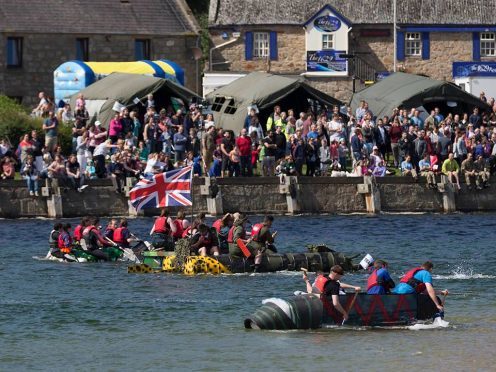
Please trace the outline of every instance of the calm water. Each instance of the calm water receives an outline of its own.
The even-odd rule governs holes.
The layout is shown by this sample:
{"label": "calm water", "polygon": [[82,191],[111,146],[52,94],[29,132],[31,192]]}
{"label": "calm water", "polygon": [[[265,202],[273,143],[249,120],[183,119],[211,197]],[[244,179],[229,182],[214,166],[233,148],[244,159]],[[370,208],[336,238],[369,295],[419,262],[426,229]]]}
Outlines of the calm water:
{"label": "calm water", "polygon": [[[453,326],[447,329],[415,331],[403,330],[332,329],[315,331],[272,332],[248,331],[243,328],[243,317],[255,310],[264,298],[289,296],[295,290],[305,289],[299,273],[224,276],[136,275],[126,274],[126,264],[65,264],[34,260],[32,256],[43,256],[47,250],[47,238],[52,221],[36,220],[0,221],[0,370],[7,370],[206,370],[364,370],[402,370],[409,368],[432,370],[495,370],[496,312],[496,258],[494,243],[496,239],[496,215],[386,215],[381,217],[343,216],[277,218],[275,223],[280,251],[302,251],[305,242],[328,243],[345,252],[369,254],[389,260],[394,279],[409,268],[429,258],[435,262],[435,287],[448,289],[453,293],[446,302],[446,318]],[[131,220],[131,228],[142,236],[150,229],[151,219]],[[364,285],[367,277],[363,274],[345,275],[345,282]]]}

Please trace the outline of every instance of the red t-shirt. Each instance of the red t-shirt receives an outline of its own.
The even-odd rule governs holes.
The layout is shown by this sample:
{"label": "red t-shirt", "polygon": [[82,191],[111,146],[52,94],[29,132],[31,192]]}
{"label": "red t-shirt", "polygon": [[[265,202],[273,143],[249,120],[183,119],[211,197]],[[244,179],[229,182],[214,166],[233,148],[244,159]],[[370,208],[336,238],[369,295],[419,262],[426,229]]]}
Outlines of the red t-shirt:
{"label": "red t-shirt", "polygon": [[247,136],[241,136],[236,139],[236,144],[238,147],[240,151],[240,155],[243,156],[247,156],[251,155],[251,138]]}

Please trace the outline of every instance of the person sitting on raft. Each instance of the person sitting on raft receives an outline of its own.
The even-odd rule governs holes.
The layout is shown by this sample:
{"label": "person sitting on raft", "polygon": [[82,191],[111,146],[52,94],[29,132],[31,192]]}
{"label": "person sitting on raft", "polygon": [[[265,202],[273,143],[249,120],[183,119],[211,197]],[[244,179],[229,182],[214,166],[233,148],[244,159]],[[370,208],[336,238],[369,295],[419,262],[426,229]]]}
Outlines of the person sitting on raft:
{"label": "person sitting on raft", "polygon": [[115,230],[118,226],[118,221],[115,219],[111,219],[108,224],[104,231],[104,236],[111,240],[114,240],[114,232]]}
{"label": "person sitting on raft", "polygon": [[229,248],[228,241],[228,235],[229,231],[233,225],[233,221],[234,219],[232,214],[228,213],[222,217],[224,218],[215,221],[212,226],[216,231],[219,243],[220,252],[224,254],[229,252]]}
{"label": "person sitting on raft", "polygon": [[388,264],[384,261],[379,259],[374,261],[374,269],[368,279],[367,284],[367,294],[387,294],[391,292],[391,289],[395,287],[395,284],[390,275],[387,269]]}
{"label": "person sitting on raft", "polygon": [[163,208],[160,215],[156,220],[150,232],[152,239],[152,245],[157,249],[162,249],[166,251],[174,251],[174,242],[172,237],[176,231],[176,226],[173,221],[168,215],[167,209]]}
{"label": "person sitting on raft", "polygon": [[[74,244],[79,245],[81,245],[81,241],[85,241],[82,238],[82,234],[87,224],[88,217],[83,217],[80,224],[76,226],[74,230],[73,237]],[[84,246],[83,249],[85,248]]]}
{"label": "person sitting on raft", "polygon": [[345,288],[354,289],[356,293],[361,291],[361,287],[342,283],[339,281],[344,274],[343,268],[339,265],[335,265],[331,267],[329,275],[322,274],[318,275],[313,285],[312,285],[304,273],[304,279],[307,286],[307,292],[310,293],[321,294],[321,298],[331,296],[333,306],[341,313],[345,322],[348,318],[348,314],[341,304],[339,298],[341,288]]}
{"label": "person sitting on raft", "polygon": [[253,247],[262,251],[269,250],[268,254],[269,253],[277,253],[277,250],[273,244],[275,238],[277,234],[277,231],[273,233],[270,232],[270,227],[271,229],[274,220],[273,216],[269,215],[264,217],[264,222],[253,225],[251,233],[251,238],[248,244]]}
{"label": "person sitting on raft", "polygon": [[49,256],[53,255],[54,252],[58,251],[58,240],[62,226],[62,224],[58,222],[56,223],[55,223],[51,232],[50,231],[49,240],[49,251],[47,255],[47,259]]}
{"label": "person sitting on raft", "polygon": [[[433,263],[427,260],[422,266],[411,269],[402,277],[399,284],[394,288],[393,293],[396,294],[427,293],[439,311],[443,311],[443,305],[436,296],[436,292],[432,283],[432,277]],[[449,290],[445,289],[444,291],[440,291],[440,293],[446,296]]]}
{"label": "person sitting on raft", "polygon": [[[234,220],[233,225],[229,230],[227,238],[229,249],[229,255],[237,257],[244,257],[244,255],[237,243],[238,239],[241,239],[244,244],[248,242],[245,228],[247,217],[246,217],[239,213],[235,213],[236,216]],[[259,263],[260,263],[262,254],[258,252],[249,252],[255,255],[255,260],[257,261],[256,253],[260,255]]]}
{"label": "person sitting on raft", "polygon": [[200,225],[205,223],[205,215],[202,211],[194,218],[192,223],[190,226],[186,227],[182,235],[182,238],[184,238],[188,239],[192,237],[198,232],[198,228]]}
{"label": "person sitting on raft", "polygon": [[119,227],[115,229],[114,233],[114,237],[113,241],[118,245],[123,248],[129,248],[130,246],[130,242],[136,241],[136,239],[132,237],[130,232],[128,228],[128,222],[126,218],[122,218],[120,222]]}
{"label": "person sitting on raft", "polygon": [[63,255],[71,253],[72,247],[72,242],[73,244],[72,238],[70,234],[71,226],[71,224],[67,223],[63,225],[58,238],[58,248],[61,255],[62,257]]}
{"label": "person sitting on raft", "polygon": [[198,232],[194,235],[192,239],[192,243],[190,246],[190,251],[197,254],[201,256],[207,256],[208,254],[216,256],[220,255],[219,254],[218,241],[216,234],[213,233],[207,225],[201,224],[198,229]]}
{"label": "person sitting on raft", "polygon": [[175,242],[176,241],[182,238],[185,230],[189,225],[189,221],[185,218],[185,214],[184,211],[178,211],[176,218],[176,219],[172,220],[176,228],[176,230],[172,235],[172,236]]}
{"label": "person sitting on raft", "polygon": [[113,243],[103,237],[100,232],[98,228],[99,219],[95,217],[89,218],[88,223],[83,232],[83,237],[89,254],[93,255],[95,258],[107,261],[111,259],[108,254],[100,249],[102,247],[113,246]]}

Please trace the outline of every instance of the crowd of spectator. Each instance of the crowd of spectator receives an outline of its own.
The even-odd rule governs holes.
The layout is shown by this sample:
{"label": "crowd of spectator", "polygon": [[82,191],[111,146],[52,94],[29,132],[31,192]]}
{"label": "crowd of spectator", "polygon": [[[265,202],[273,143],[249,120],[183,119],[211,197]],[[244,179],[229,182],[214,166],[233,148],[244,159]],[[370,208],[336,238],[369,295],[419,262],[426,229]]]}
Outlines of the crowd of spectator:
{"label": "crowd of spectator", "polygon": [[[15,148],[6,139],[0,141],[1,179],[14,178],[16,166],[26,181],[31,195],[38,195],[40,178],[56,178],[82,193],[86,179],[111,178],[118,193],[122,192],[126,177],[142,178],[183,166],[192,166],[196,176],[222,177],[291,175],[308,176],[380,176],[398,174],[416,179],[420,175],[426,177],[428,187],[436,188],[436,174],[443,173],[460,189],[460,173],[469,186],[486,187],[496,158],[496,106],[493,98],[486,103],[492,108],[485,113],[474,107],[472,114],[441,113],[438,107],[424,115],[416,109],[394,109],[390,116],[376,118],[367,103],[362,101],[358,107],[341,109],[337,106],[317,112],[310,110],[297,114],[291,109],[284,111],[276,105],[265,123],[261,123],[256,108],[251,108],[239,132],[224,130],[217,125],[212,114],[204,115],[200,107],[195,104],[174,109],[172,105],[166,108],[156,108],[153,94],[147,97],[145,115],[124,108],[115,114],[109,123],[91,122],[83,95],[78,96],[74,113],[68,103],[57,108],[40,92],[40,103],[33,111],[33,115],[43,117],[43,142],[37,131],[25,134]],[[72,152],[63,154],[58,142],[59,125],[69,125],[72,129]]]}

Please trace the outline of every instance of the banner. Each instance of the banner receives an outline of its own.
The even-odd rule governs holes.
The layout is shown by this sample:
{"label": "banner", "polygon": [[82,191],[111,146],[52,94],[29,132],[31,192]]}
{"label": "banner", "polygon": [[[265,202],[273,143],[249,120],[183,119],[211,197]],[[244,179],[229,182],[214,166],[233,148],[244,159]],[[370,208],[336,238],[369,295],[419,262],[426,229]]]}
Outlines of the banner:
{"label": "banner", "polygon": [[307,71],[312,72],[347,72],[347,59],[338,57],[341,54],[346,54],[346,51],[326,50],[320,51],[307,51]]}

